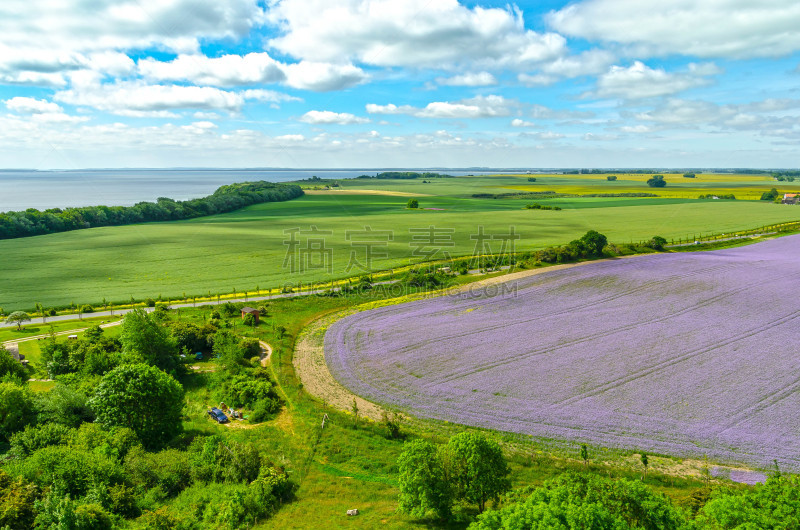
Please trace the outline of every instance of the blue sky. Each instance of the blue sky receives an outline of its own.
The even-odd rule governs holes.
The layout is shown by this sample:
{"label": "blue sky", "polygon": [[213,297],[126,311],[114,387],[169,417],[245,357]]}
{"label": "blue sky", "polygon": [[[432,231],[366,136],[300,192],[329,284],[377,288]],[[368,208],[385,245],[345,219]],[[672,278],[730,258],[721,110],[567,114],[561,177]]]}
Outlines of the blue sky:
{"label": "blue sky", "polygon": [[33,168],[144,167],[797,167],[800,135],[800,4],[795,0],[663,0],[657,3],[634,0],[600,0],[517,2],[434,0],[101,0],[4,0],[0,5],[0,166]]}

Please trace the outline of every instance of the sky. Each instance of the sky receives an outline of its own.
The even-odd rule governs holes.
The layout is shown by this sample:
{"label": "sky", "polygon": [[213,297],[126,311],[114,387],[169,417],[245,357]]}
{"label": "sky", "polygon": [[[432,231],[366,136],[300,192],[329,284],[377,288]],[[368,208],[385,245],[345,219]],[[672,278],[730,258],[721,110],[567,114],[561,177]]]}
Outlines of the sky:
{"label": "sky", "polygon": [[0,5],[0,168],[63,169],[127,167],[295,167],[299,168],[476,167],[556,168],[563,167],[787,168],[800,166],[800,3],[796,0],[579,0],[575,1],[333,0],[1,0]]}

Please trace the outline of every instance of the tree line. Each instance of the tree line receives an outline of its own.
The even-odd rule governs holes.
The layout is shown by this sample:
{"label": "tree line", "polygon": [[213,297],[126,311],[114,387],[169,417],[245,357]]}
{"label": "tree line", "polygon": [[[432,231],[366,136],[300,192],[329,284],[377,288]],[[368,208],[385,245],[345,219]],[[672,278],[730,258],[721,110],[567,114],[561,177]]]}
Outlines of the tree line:
{"label": "tree line", "polygon": [[229,184],[220,187],[211,195],[201,198],[182,201],[161,197],[154,202],[140,202],[131,207],[119,206],[98,206],[67,208],[53,208],[42,211],[32,208],[26,210],[0,213],[0,239],[7,239],[47,234],[103,226],[116,226],[147,222],[181,220],[222,213],[230,212],[256,203],[285,201],[302,196],[303,192],[299,185],[279,184],[262,181]]}
{"label": "tree line", "polygon": [[405,172],[391,171],[389,172],[382,172],[373,177],[369,175],[361,175],[356,178],[363,179],[373,178],[382,179],[397,179],[408,180],[422,178],[426,179],[429,178],[454,178],[450,175],[437,173],[425,172],[421,173],[417,172]]}

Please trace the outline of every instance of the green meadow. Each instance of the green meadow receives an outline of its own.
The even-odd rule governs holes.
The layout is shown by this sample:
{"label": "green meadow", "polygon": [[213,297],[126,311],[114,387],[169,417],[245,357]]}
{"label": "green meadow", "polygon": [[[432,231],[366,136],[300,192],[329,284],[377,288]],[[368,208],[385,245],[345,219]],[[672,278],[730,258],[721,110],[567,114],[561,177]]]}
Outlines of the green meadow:
{"label": "green meadow", "polygon": [[[528,182],[529,175],[435,179],[431,181],[358,179],[341,182],[340,190],[312,190],[305,196],[288,202],[257,204],[232,213],[184,221],[98,228],[0,242],[4,265],[0,279],[0,305],[4,310],[31,309],[37,301],[49,307],[99,303],[103,300],[122,302],[149,297],[169,298],[223,294],[349,277],[431,259],[470,255],[477,249],[475,237],[481,225],[487,236],[517,233],[516,251],[538,249],[567,242],[593,228],[607,235],[611,242],[642,241],[658,234],[670,240],[703,234],[727,232],[800,219],[800,208],[750,200],[724,201],[696,200],[696,194],[718,193],[757,194],[776,186],[781,192],[799,189],[794,183],[777,182],[763,175],[700,175],[695,179],[685,179],[680,175],[667,175],[668,187],[661,189],[647,188],[645,175],[621,175],[612,183],[602,175],[534,175],[536,182]],[[552,191],[571,194],[640,192],[660,194],[654,198],[585,197],[473,199],[474,193],[518,193],[531,191]],[[560,211],[524,210],[532,201],[562,207]],[[419,199],[420,210],[405,209],[410,195]],[[292,230],[296,230],[294,252],[289,252]],[[367,229],[380,233],[371,235],[348,233]],[[500,251],[500,240],[495,240],[490,251]]]}

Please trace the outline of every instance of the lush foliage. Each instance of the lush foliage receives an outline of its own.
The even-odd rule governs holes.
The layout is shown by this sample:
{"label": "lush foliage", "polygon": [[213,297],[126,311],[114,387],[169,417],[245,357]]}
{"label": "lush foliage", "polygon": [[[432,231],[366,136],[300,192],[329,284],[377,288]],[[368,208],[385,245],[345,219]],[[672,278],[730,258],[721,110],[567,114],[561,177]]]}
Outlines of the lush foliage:
{"label": "lush foliage", "polygon": [[625,529],[676,530],[686,527],[686,519],[683,513],[672,506],[668,499],[656,493],[640,482],[623,479],[612,480],[589,474],[566,474],[547,482],[539,488],[515,493],[509,497],[501,509],[484,513],[470,526],[470,530],[518,530]]}
{"label": "lush foliage", "polygon": [[651,187],[661,188],[666,186],[666,181],[662,175],[654,175],[649,179],[647,181],[647,185]]}
{"label": "lush foliage", "polygon": [[122,325],[122,332],[120,338],[124,358],[126,362],[133,363],[143,362],[159,368],[165,371],[174,373],[179,368],[178,357],[178,351],[174,340],[166,328],[159,323],[153,316],[141,309],[137,309],[125,315]]}
{"label": "lush foliage", "polygon": [[400,490],[399,509],[420,518],[432,513],[441,518],[446,518],[451,514],[453,503],[462,502],[477,505],[479,511],[483,511],[488,500],[496,499],[511,487],[507,477],[509,470],[500,448],[495,442],[475,433],[463,432],[450,438],[448,443],[438,448],[429,442],[418,440],[407,443],[403,452],[398,459]]}
{"label": "lush foliage", "polygon": [[117,206],[113,207],[99,206],[61,209],[56,207],[42,212],[32,208],[23,211],[0,213],[0,239],[16,238],[102,226],[124,225],[144,222],[178,220],[234,211],[248,205],[257,203],[283,201],[301,196],[303,192],[299,186],[258,181],[233,184],[220,187],[211,195],[203,198],[184,201],[177,201],[167,198],[160,198],[155,202],[142,202],[130,207]]}
{"label": "lush foliage", "polygon": [[184,391],[180,384],[169,375],[155,367],[143,363],[123,365],[106,374],[102,379],[89,403],[90,407],[95,411],[99,423],[107,427],[127,427],[133,430],[145,446],[149,448],[162,447],[181,431],[181,414],[183,407]]}

